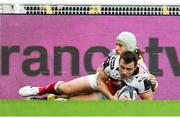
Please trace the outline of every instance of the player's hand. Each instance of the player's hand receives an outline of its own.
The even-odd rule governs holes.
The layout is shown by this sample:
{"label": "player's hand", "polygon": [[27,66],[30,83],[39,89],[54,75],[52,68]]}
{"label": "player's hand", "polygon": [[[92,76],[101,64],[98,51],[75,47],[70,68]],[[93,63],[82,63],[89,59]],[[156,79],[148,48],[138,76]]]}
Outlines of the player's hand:
{"label": "player's hand", "polygon": [[150,80],[151,84],[151,88],[154,93],[157,89],[158,87],[158,82],[155,80]]}
{"label": "player's hand", "polygon": [[118,100],[116,95],[112,96],[114,95],[112,95],[108,97],[110,101],[111,100]]}
{"label": "player's hand", "polygon": [[118,100],[117,93],[112,97],[112,100]]}
{"label": "player's hand", "polygon": [[154,93],[157,89],[158,87],[158,82],[156,81],[156,77],[154,75],[150,75],[150,79],[149,79],[151,83],[151,88]]}

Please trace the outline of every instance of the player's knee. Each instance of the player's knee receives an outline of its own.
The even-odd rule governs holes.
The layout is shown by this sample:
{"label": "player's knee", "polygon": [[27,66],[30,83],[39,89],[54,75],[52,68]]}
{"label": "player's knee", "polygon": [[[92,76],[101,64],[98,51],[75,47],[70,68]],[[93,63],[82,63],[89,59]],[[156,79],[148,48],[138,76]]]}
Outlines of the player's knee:
{"label": "player's knee", "polygon": [[62,94],[68,94],[66,95],[71,94],[71,90],[69,88],[66,84],[67,83],[62,83],[58,84],[56,88],[57,92],[61,93]]}
{"label": "player's knee", "polygon": [[65,82],[61,81],[60,81],[56,83],[54,88],[56,92],[60,94],[64,94],[64,86]]}

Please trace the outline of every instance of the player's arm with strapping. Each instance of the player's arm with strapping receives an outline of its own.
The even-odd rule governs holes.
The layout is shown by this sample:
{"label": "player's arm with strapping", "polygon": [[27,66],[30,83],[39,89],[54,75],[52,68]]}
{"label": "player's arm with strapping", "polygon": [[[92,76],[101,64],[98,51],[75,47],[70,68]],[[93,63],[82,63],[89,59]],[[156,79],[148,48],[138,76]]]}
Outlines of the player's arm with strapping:
{"label": "player's arm with strapping", "polygon": [[[147,90],[146,91],[139,94],[140,98],[144,100],[153,100],[153,93],[151,89],[151,85],[147,85],[150,87],[146,87],[149,89]],[[149,80],[148,80],[144,82],[147,82],[147,84],[151,84]]]}
{"label": "player's arm with strapping", "polygon": [[153,93],[151,87],[151,81],[147,78],[149,77],[141,77],[144,78],[139,84],[138,88],[140,88],[138,90],[140,98],[144,100],[153,100]]}
{"label": "player's arm with strapping", "polygon": [[158,83],[155,76],[150,73],[147,67],[144,62],[144,60],[142,56],[140,56],[138,60],[138,64],[143,70],[144,68],[144,71],[148,72],[150,76],[149,75],[149,79],[151,83],[151,88],[154,93],[156,91],[158,87]]}

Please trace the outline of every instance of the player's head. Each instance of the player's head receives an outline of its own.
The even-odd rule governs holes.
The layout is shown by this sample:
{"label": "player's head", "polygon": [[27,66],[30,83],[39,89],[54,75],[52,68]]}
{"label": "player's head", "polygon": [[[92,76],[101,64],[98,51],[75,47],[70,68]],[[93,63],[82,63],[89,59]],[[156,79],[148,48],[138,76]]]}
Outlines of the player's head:
{"label": "player's head", "polygon": [[121,77],[127,78],[126,77],[132,76],[137,66],[137,55],[134,53],[130,51],[126,51],[122,53],[120,57],[119,64],[119,70]]}
{"label": "player's head", "polygon": [[116,38],[116,53],[120,54],[124,52],[125,51],[130,51],[134,52],[136,50],[137,46],[136,38],[134,34],[130,32],[121,32]]}

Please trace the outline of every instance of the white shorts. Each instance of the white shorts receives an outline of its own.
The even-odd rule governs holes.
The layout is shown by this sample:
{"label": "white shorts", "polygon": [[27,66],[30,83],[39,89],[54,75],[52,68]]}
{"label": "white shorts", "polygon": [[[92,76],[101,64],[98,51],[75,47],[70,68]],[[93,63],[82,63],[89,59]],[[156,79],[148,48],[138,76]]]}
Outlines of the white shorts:
{"label": "white shorts", "polygon": [[[88,79],[91,87],[93,90],[99,91],[99,88],[97,84],[97,77],[99,72],[95,73],[97,74],[92,74],[87,76]],[[106,97],[100,92],[97,94],[99,95],[99,99],[104,100],[106,100],[108,98]]]}
{"label": "white shorts", "polygon": [[87,76],[88,79],[91,87],[92,87],[93,90],[100,90],[98,88],[97,81],[97,77],[99,72],[95,73],[97,74],[92,74]]}

